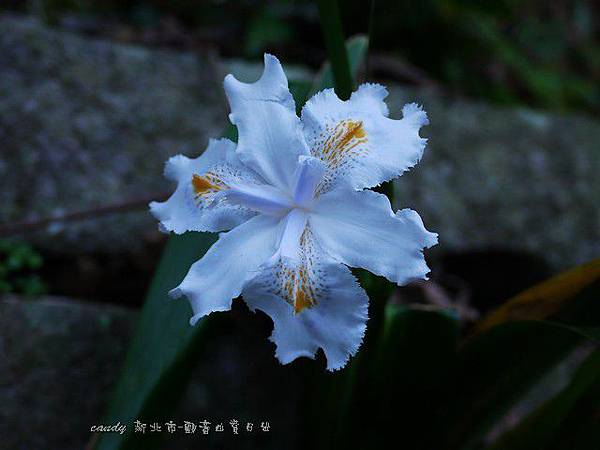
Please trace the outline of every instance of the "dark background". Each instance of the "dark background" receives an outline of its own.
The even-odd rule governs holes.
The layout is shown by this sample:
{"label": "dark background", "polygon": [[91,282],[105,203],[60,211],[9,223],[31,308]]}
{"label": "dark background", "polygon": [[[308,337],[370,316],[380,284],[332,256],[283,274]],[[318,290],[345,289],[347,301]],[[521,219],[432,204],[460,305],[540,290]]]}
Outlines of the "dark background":
{"label": "dark background", "polygon": [[[159,1],[10,0],[0,3],[0,21],[7,17],[3,44],[10,49],[13,27],[21,42],[0,56],[1,76],[16,76],[25,88],[24,100],[15,106],[5,99],[11,83],[0,84],[0,175],[18,189],[2,189],[1,203],[16,206],[0,219],[0,356],[7,356],[0,365],[0,392],[7,406],[0,414],[0,449],[3,436],[12,433],[6,448],[80,448],[90,438],[86,425],[103,414],[148,287],[166,241],[146,212],[147,202],[170,188],[161,177],[163,159],[175,153],[199,154],[209,136],[217,136],[227,123],[225,107],[201,133],[193,133],[194,116],[186,123],[169,123],[172,104],[150,95],[150,106],[127,92],[130,73],[115,64],[115,85],[91,73],[71,73],[61,60],[44,60],[43,43],[27,40],[29,27],[82,38],[97,60],[111,60],[110,46],[119,47],[119,55],[143,49],[186,68],[185,55],[225,61],[236,59],[258,62],[265,51],[278,55],[286,68],[296,64],[317,72],[326,58],[316,4],[309,1]],[[433,122],[424,132],[432,140],[421,165],[401,179],[405,189],[398,198],[399,205],[420,211],[429,229],[440,232],[440,245],[426,253],[432,272],[431,281],[395,290],[392,301],[426,308],[452,308],[460,318],[462,334],[469,334],[474,320],[525,288],[593,255],[598,242],[598,189],[595,169],[599,160],[598,118],[600,105],[600,3],[592,1],[477,1],[473,0],[367,1],[340,1],[345,35],[368,34],[371,39],[369,55],[359,77],[397,88],[395,100],[423,102]],[[244,443],[245,448],[281,448],[281,442],[300,448],[308,431],[295,427],[302,413],[294,407],[307,395],[303,375],[325,365],[321,354],[316,363],[303,359],[283,368],[273,358],[273,345],[267,340],[272,324],[264,314],[252,315],[241,302],[236,301],[197,370],[176,419],[206,415],[227,420],[234,414],[272,421],[273,433]],[[123,102],[128,116],[110,123],[118,125],[97,140],[85,127],[103,120],[113,111],[88,79],[111,88],[109,101]],[[60,102],[52,99],[56,83],[67,95],[80,96],[70,118],[85,120],[71,152],[71,124],[51,123],[54,115],[63,118]],[[110,231],[143,217],[141,233],[126,237],[131,245],[112,247]],[[129,141],[146,143],[150,156],[138,172],[126,165]],[[196,93],[192,82],[189,95],[205,109],[217,110],[221,92]],[[112,188],[106,198],[82,195],[73,203],[68,195],[96,184]],[[240,444],[231,435],[223,439],[211,437],[214,449]],[[114,168],[114,179],[95,180],[94,165],[102,175]],[[42,114],[29,113],[30,100],[42,104]],[[32,199],[47,197],[54,203],[49,210]],[[69,238],[72,228],[89,226],[76,239]],[[168,124],[158,132],[145,126],[163,121]],[[79,48],[77,43],[56,53],[61,57]],[[529,210],[545,214],[529,225]],[[187,108],[186,98],[177,98],[173,108]],[[76,52],[67,59],[86,61],[88,55]],[[96,235],[86,241],[85,232],[109,235],[104,241]],[[169,445],[182,448],[187,441],[170,441]],[[99,142],[106,147],[106,153],[95,154]],[[497,426],[500,430],[514,419],[510,416]],[[63,411],[70,419],[56,420]],[[483,160],[475,160],[480,147]],[[407,192],[419,194],[417,202]],[[507,204],[515,214],[505,214]]]}

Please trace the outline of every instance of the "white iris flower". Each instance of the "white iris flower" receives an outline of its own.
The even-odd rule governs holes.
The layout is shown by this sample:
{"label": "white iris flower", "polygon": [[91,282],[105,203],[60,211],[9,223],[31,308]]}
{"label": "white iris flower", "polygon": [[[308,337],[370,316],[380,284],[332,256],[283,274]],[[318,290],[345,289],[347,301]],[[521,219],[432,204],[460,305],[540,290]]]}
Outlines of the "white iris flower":
{"label": "white iris flower", "polygon": [[402,120],[390,120],[384,99],[388,93],[382,85],[362,84],[348,101],[341,101],[331,88],[318,93],[307,102],[298,118],[285,74],[276,57],[266,54],[264,72],[259,80],[250,84],[240,82],[230,75],[225,78],[224,85],[231,109],[230,120],[238,128],[238,144],[226,139],[211,140],[205,152],[194,160],[178,154],[166,163],[165,175],[178,183],[175,192],[165,203],[150,203],[151,211],[166,232],[206,231],[215,232],[227,230],[199,261],[193,264],[182,283],[170,292],[172,297],[187,296],[193,309],[192,325],[211,312],[230,310],[233,299],[241,294],[251,310],[261,309],[273,319],[274,327],[271,339],[276,345],[276,356],[284,365],[301,356],[313,357],[320,347],[324,350],[329,371],[341,368],[359,348],[366,329],[368,298],[347,266],[363,268],[401,285],[426,276],[429,271],[421,250],[437,244],[437,235],[426,230],[418,213],[408,209],[393,212],[386,196],[367,189],[398,176],[418,162],[427,141],[419,136],[419,128],[427,123],[426,113],[414,103],[404,106]]}

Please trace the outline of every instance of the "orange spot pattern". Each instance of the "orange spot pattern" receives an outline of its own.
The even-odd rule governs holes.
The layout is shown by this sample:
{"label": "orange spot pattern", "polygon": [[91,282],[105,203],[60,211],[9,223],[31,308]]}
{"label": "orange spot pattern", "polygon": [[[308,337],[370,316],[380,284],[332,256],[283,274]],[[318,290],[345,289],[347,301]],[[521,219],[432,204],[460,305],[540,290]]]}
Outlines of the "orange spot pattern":
{"label": "orange spot pattern", "polygon": [[317,145],[316,154],[323,160],[329,164],[330,168],[335,168],[344,163],[347,158],[367,150],[360,145],[367,142],[366,132],[365,132],[362,121],[355,121],[348,118],[337,123],[334,127],[326,126],[324,130],[319,137],[320,145]]}
{"label": "orange spot pattern", "polygon": [[294,312],[298,313],[307,308],[314,307],[319,292],[318,281],[315,277],[316,273],[313,269],[314,263],[310,246],[310,233],[307,227],[304,232],[300,240],[301,254],[301,260],[297,267],[291,267],[280,261],[275,269],[275,276],[280,282],[280,287],[275,293],[283,299],[294,308]]}
{"label": "orange spot pattern", "polygon": [[359,156],[368,152],[367,146],[365,145],[368,141],[367,134],[363,126],[363,122],[350,119],[345,119],[336,123],[334,126],[326,125],[319,135],[317,135],[311,151],[312,155],[319,158],[327,164],[328,170],[319,184],[316,189],[315,195],[317,196],[329,190],[332,184],[357,158]]}
{"label": "orange spot pattern", "polygon": [[209,196],[209,195],[224,189],[228,188],[227,184],[222,181],[218,176],[211,172],[207,172],[206,174],[202,176],[195,174],[192,177],[192,184],[196,198],[200,200]]}

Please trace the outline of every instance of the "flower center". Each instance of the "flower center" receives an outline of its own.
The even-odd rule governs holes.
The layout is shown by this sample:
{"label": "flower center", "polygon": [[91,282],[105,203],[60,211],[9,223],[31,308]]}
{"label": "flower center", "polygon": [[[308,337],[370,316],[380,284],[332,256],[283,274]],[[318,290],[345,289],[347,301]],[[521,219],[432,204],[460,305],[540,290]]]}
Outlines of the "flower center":
{"label": "flower center", "polygon": [[297,208],[306,211],[311,211],[314,202],[316,189],[322,179],[325,172],[325,166],[321,161],[316,158],[307,156],[300,156],[299,165],[294,176],[294,180],[292,198],[292,208]]}
{"label": "flower center", "polygon": [[233,205],[237,205],[264,214],[282,217],[294,210],[304,213],[311,211],[314,203],[317,187],[323,178],[325,171],[325,165],[317,158],[310,156],[301,156],[293,178],[287,190],[283,191],[273,186],[264,184],[244,184],[233,182],[224,182],[216,174],[209,172],[201,176],[194,173],[191,181],[193,191],[196,198],[204,199],[208,204],[216,204],[223,199]]}
{"label": "flower center", "polygon": [[231,185],[223,194],[229,202],[267,215],[282,216],[288,213],[293,207],[293,203],[288,195],[273,187],[268,185],[247,185],[241,186]]}

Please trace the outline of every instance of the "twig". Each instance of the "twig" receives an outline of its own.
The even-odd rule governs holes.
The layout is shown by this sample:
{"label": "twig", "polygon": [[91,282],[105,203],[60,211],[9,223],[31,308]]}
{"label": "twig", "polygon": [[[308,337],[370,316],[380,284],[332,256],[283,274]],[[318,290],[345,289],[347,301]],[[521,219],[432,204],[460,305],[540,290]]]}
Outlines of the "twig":
{"label": "twig", "polygon": [[72,222],[93,219],[102,216],[119,213],[127,212],[146,207],[153,200],[162,200],[167,198],[168,193],[160,193],[147,197],[129,200],[125,202],[108,205],[86,210],[67,213],[60,215],[33,220],[15,222],[4,224],[0,224],[0,237],[4,237],[16,234],[26,233],[42,229],[55,223]]}

